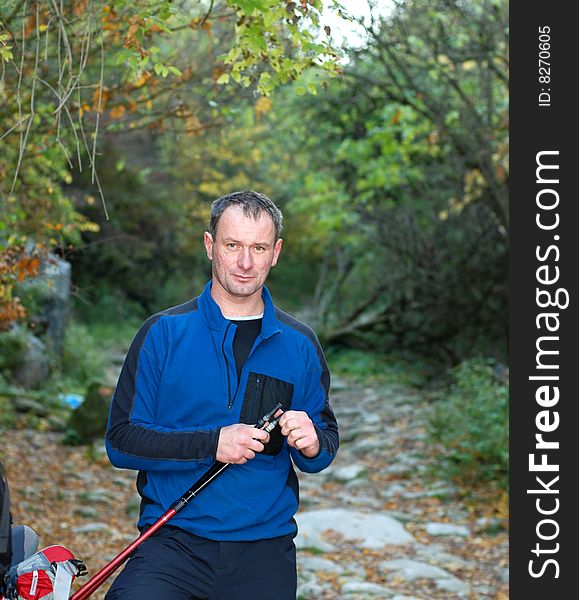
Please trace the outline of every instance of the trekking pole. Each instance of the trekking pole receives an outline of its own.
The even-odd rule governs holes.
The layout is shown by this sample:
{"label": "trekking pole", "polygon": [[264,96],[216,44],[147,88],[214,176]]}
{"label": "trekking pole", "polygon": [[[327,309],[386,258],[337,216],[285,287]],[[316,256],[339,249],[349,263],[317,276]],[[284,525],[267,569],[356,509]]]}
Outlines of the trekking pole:
{"label": "trekking pole", "polygon": [[[124,563],[134,550],[188,504],[194,498],[233,463],[223,463],[216,460],[213,465],[155,522],[110,562],[101,569],[83,585],[71,596],[69,600],[84,600],[94,593],[98,587]],[[278,410],[282,409],[282,404],[278,402],[273,409],[259,419],[254,427],[270,432],[278,425],[280,415],[276,418],[272,418]]]}

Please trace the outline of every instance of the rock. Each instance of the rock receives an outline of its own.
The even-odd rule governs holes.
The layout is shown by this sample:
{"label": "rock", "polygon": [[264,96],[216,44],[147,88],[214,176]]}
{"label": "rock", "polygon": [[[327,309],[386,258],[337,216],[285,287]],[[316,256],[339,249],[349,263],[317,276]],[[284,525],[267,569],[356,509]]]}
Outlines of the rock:
{"label": "rock", "polygon": [[335,375],[333,375],[332,378],[331,384],[331,388],[332,392],[343,391],[349,389],[349,386],[347,382]]}
{"label": "rock", "polygon": [[341,566],[331,560],[315,556],[307,556],[302,558],[298,562],[298,569],[302,572],[310,571],[311,572],[315,572],[319,571],[340,574],[344,571]]}
{"label": "rock", "polygon": [[62,355],[65,328],[69,313],[70,305],[71,267],[70,263],[52,253],[43,263],[36,278],[30,281],[27,285],[35,291],[39,307],[38,314],[33,316],[38,320],[38,327],[45,336],[47,346],[54,356],[58,358]]}
{"label": "rock", "polygon": [[50,373],[50,363],[46,346],[39,338],[22,327],[15,325],[7,332],[0,334],[0,368],[8,374],[8,378],[15,384],[28,389],[36,389],[42,386],[48,380]]}
{"label": "rock", "polygon": [[35,400],[27,398],[19,397],[13,397],[12,402],[14,408],[17,412],[26,413],[30,413],[40,417],[46,417],[49,413],[49,409],[39,402]]}
{"label": "rock", "polygon": [[76,533],[90,533],[107,531],[110,532],[111,530],[109,525],[105,523],[101,522],[94,522],[90,523],[80,526],[75,527],[71,530]]}
{"label": "rock", "polygon": [[140,513],[141,499],[139,494],[135,493],[128,501],[125,507],[125,514],[132,518],[138,518]]}
{"label": "rock", "polygon": [[428,560],[428,561],[437,563],[448,569],[465,569],[472,565],[464,558],[448,553],[444,550],[444,547],[438,544],[431,544],[429,545],[417,545],[416,547],[417,557]]}
{"label": "rock", "polygon": [[470,533],[469,529],[465,526],[448,523],[443,523],[431,522],[426,524],[425,529],[428,534],[434,536],[455,536],[468,537]]}
{"label": "rock", "polygon": [[341,482],[347,482],[361,477],[367,473],[366,465],[358,464],[352,464],[340,467],[329,467],[328,472],[329,478]]}
{"label": "rock", "polygon": [[385,446],[384,440],[376,438],[369,437],[363,436],[358,442],[358,439],[352,443],[351,452],[356,454],[363,455],[371,454],[381,452],[384,450]]}
{"label": "rock", "polygon": [[318,600],[324,597],[325,593],[331,590],[331,585],[328,583],[320,583],[316,579],[298,584],[297,589],[297,598],[300,600]]}
{"label": "rock", "polygon": [[[380,564],[381,569],[388,571],[394,571],[395,576],[402,577],[407,581],[423,578],[436,580],[454,577],[450,573],[438,567],[425,563],[409,559],[397,559],[399,560],[383,561]],[[388,577],[391,579],[392,575]]]}
{"label": "rock", "polygon": [[84,518],[94,518],[98,516],[99,512],[96,508],[89,506],[81,507],[74,509],[73,513],[78,515]]}
{"label": "rock", "polygon": [[381,598],[388,599],[392,597],[393,592],[387,588],[371,582],[356,581],[348,581],[341,586],[341,594],[345,597],[350,597],[353,595],[359,595],[363,598],[368,598],[370,597],[376,599]]}
{"label": "rock", "polygon": [[78,499],[84,504],[95,504],[93,503],[109,504],[112,498],[111,493],[107,490],[103,488],[96,488],[90,491],[79,494]]}
{"label": "rock", "polygon": [[405,530],[400,523],[388,515],[381,513],[370,514],[338,508],[334,509],[320,509],[296,514],[296,520],[298,524],[298,535],[296,539],[296,547],[301,548],[311,547],[326,551],[331,550],[335,547],[323,535],[329,530],[334,531],[346,538],[352,540],[356,539],[361,547],[368,548],[381,548],[387,545],[397,545],[415,542],[413,536]]}
{"label": "rock", "polygon": [[428,579],[433,580],[438,588],[447,591],[456,593],[460,595],[467,594],[470,590],[470,586],[466,584],[450,573],[438,567],[425,563],[409,559],[397,559],[399,560],[383,561],[380,565],[381,569],[394,572],[387,577],[390,579],[397,577],[410,581],[417,579]]}
{"label": "rock", "polygon": [[387,499],[398,496],[405,495],[406,490],[406,486],[401,483],[393,483],[388,485],[387,489],[380,490],[379,495],[382,497]]}
{"label": "rock", "polygon": [[442,590],[455,593],[460,596],[467,596],[470,592],[470,586],[466,583],[462,581],[455,577],[447,578],[440,579],[435,582],[438,588]]}
{"label": "rock", "polygon": [[89,386],[83,403],[71,413],[68,423],[68,427],[71,432],[77,436],[76,439],[71,435],[67,437],[72,440],[82,444],[88,443],[96,439],[102,439],[105,433],[107,424],[111,397],[114,390],[110,387],[104,386],[99,383],[94,383]]}
{"label": "rock", "polygon": [[380,509],[383,503],[376,499],[363,495],[364,496],[359,496],[351,494],[341,494],[341,501],[345,503],[355,505],[353,506],[358,506],[376,509]]}

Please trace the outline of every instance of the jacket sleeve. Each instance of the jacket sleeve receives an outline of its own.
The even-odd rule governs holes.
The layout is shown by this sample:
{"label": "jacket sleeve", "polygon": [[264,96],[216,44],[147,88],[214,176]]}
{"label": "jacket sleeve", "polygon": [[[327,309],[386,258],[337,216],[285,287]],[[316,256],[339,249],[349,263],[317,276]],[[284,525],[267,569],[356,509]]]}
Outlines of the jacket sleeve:
{"label": "jacket sleeve", "polygon": [[329,466],[335,457],[339,446],[339,437],[337,421],[329,402],[330,374],[323,352],[317,338],[313,339],[313,344],[315,355],[310,358],[305,378],[304,396],[302,400],[303,408],[312,420],[320,443],[320,452],[314,457],[310,459],[294,448],[290,448],[290,453],[295,464],[301,471],[311,473],[319,472]]}
{"label": "jacket sleeve", "polygon": [[110,461],[115,467],[143,470],[181,470],[190,469],[201,460],[215,457],[220,428],[208,430],[174,430],[156,424],[157,397],[166,347],[159,318],[155,316],[146,321],[135,337],[123,365],[112,400],[106,435],[106,449]]}

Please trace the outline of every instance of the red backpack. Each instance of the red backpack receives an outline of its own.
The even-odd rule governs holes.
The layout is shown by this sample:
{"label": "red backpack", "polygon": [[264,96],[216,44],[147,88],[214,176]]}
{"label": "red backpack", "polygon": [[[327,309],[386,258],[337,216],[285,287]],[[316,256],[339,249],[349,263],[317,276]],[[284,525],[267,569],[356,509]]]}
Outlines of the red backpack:
{"label": "red backpack", "polygon": [[[37,546],[38,538],[34,532],[25,526],[13,527],[10,511],[8,485],[0,462],[0,600],[68,600],[74,577],[86,574],[86,568],[83,562],[74,558],[73,554],[63,546],[53,545],[33,554]],[[36,536],[32,546],[24,542],[23,529]]]}
{"label": "red backpack", "polygon": [[41,550],[9,569],[5,582],[4,597],[0,595],[0,600],[4,598],[12,600],[68,600],[72,583],[75,577],[86,574],[86,568],[83,562],[74,558],[72,552],[63,546],[53,545]]}

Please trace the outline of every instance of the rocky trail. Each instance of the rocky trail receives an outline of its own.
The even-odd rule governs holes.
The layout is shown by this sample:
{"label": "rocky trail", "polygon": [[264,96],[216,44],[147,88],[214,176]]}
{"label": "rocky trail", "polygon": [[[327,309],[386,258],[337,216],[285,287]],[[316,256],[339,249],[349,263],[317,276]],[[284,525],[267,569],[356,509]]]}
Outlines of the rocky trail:
{"label": "rocky trail", "polygon": [[[387,600],[508,600],[508,532],[506,518],[484,503],[467,504],[453,485],[432,479],[427,473],[433,450],[426,445],[424,428],[426,399],[414,389],[396,384],[360,384],[333,378],[332,401],[341,429],[341,449],[333,465],[321,474],[300,474],[301,500],[298,520],[298,597],[304,600],[364,599]],[[62,433],[17,428],[3,433],[3,457],[9,478],[15,522],[27,523],[40,534],[42,546],[58,543],[68,546],[95,573],[136,537],[135,523],[138,505],[133,472],[111,468],[101,443],[77,447],[62,446]],[[91,598],[101,600],[108,586],[107,581]]]}

